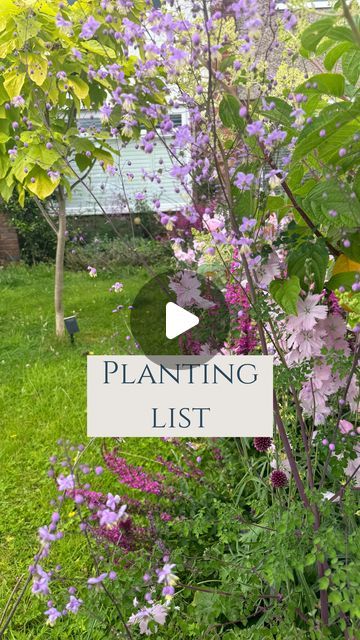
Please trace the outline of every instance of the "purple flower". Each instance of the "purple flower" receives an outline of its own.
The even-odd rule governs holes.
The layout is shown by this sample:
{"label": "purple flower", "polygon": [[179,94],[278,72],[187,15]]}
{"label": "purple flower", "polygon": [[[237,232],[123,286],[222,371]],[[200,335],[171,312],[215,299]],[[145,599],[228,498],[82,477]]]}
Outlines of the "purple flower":
{"label": "purple flower", "polygon": [[72,26],[72,22],[64,19],[62,15],[59,12],[56,17],[56,26],[60,28],[67,29],[71,28]]}
{"label": "purple flower", "polygon": [[254,122],[247,125],[246,128],[247,131],[250,136],[260,136],[264,135],[264,129],[261,121],[254,121]]}
{"label": "purple flower", "polygon": [[107,103],[105,103],[100,107],[99,111],[101,115],[102,119],[102,120],[107,121],[111,115],[112,111],[112,106]]}
{"label": "purple flower", "polygon": [[91,578],[88,579],[87,583],[90,589],[93,586],[97,588],[101,587],[102,582],[107,578],[108,574],[107,573],[103,573],[99,575],[99,576]]}
{"label": "purple flower", "polygon": [[53,626],[58,618],[62,617],[62,613],[58,611],[55,607],[50,607],[46,612],[45,610],[45,615],[48,616],[47,624],[51,626]]}
{"label": "purple flower", "polygon": [[237,187],[241,190],[249,190],[253,182],[255,177],[254,174],[250,173],[246,174],[242,172],[238,172],[236,176],[235,185]]}
{"label": "purple flower", "polygon": [[104,526],[109,527],[112,525],[116,524],[119,518],[117,513],[109,509],[105,509],[98,512],[100,526]]}
{"label": "purple flower", "polygon": [[293,29],[296,25],[297,23],[297,19],[295,15],[290,11],[287,8],[284,12],[283,16],[284,20],[284,25],[285,29],[289,31]]}
{"label": "purple flower", "polygon": [[74,48],[72,48],[72,54],[75,59],[80,60],[82,59],[82,54],[78,49]]}
{"label": "purple flower", "polygon": [[74,481],[74,475],[72,474],[67,475],[69,476],[64,476],[62,473],[57,479],[58,489],[59,491],[63,491],[67,490],[74,489],[75,484]]}
{"label": "purple flower", "polygon": [[15,107],[19,107],[24,106],[25,102],[24,98],[23,97],[19,95],[20,96],[16,96],[11,100],[11,104]]}
{"label": "purple flower", "polygon": [[36,565],[34,572],[34,578],[32,588],[32,593],[36,595],[48,595],[50,591],[49,590],[49,583],[51,578],[50,574],[44,571],[40,565]]}
{"label": "purple flower", "polygon": [[77,613],[80,607],[83,602],[81,599],[77,599],[74,595],[70,595],[70,599],[65,608],[68,611],[75,614]]}
{"label": "purple flower", "polygon": [[114,496],[113,494],[109,493],[108,493],[106,505],[109,509],[114,510],[115,510],[117,506],[120,502],[120,497],[117,495]]}
{"label": "purple flower", "polygon": [[91,15],[83,25],[82,30],[79,36],[85,39],[91,39],[101,24],[92,16]]}

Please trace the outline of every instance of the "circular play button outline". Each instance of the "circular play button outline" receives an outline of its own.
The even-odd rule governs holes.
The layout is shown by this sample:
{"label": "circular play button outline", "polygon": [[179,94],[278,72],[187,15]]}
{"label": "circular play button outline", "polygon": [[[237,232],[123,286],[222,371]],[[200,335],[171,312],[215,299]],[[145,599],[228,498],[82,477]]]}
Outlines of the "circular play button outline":
{"label": "circular play button outline", "polygon": [[[223,293],[211,280],[189,269],[168,270],[153,277],[139,290],[133,302],[130,317],[130,327],[134,338],[145,355],[151,359],[152,356],[158,360],[160,356],[197,355],[202,356],[207,362],[213,356],[218,354],[223,347],[229,333],[230,321],[229,311]],[[188,318],[189,325],[187,328],[185,318]]]}

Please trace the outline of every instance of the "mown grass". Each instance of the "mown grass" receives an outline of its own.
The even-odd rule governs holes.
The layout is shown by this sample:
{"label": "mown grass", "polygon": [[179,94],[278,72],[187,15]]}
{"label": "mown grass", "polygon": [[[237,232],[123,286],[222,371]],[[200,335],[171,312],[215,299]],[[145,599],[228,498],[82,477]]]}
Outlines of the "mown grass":
{"label": "mown grass", "polygon": [[[91,279],[87,273],[67,272],[65,276],[65,315],[77,314],[80,330],[72,346],[68,339],[59,342],[54,335],[53,294],[53,267],[44,265],[31,268],[17,266],[0,270],[0,422],[1,428],[0,467],[0,612],[17,579],[25,574],[36,550],[36,537],[38,527],[48,522],[51,509],[49,502],[55,493],[47,475],[49,456],[56,452],[56,443],[59,438],[67,438],[75,443],[86,442],[86,354],[128,353],[132,343],[126,340],[128,312],[111,313],[118,303],[129,305],[148,278],[145,272],[140,268],[125,269],[113,275],[100,273],[96,279]],[[5,638],[11,639],[62,638],[97,638],[89,623],[74,618],[74,622],[58,630],[44,626],[43,608],[32,596],[27,594]],[[81,565],[81,540],[71,546],[67,545],[58,560],[63,565]],[[110,294],[109,287],[118,279],[125,283],[122,294]],[[137,450],[143,446],[148,449],[148,443],[141,444],[137,440]]]}

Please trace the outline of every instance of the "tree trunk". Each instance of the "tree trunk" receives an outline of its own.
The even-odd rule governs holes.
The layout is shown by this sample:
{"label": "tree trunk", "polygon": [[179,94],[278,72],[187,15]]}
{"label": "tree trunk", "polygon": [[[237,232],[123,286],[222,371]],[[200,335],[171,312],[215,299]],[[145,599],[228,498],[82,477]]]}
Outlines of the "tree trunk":
{"label": "tree trunk", "polygon": [[54,301],[55,305],[55,315],[56,333],[57,337],[62,338],[65,332],[64,321],[63,293],[64,275],[65,234],[66,230],[66,206],[65,195],[62,187],[59,187],[58,192],[58,221],[57,244],[56,252],[55,275]]}

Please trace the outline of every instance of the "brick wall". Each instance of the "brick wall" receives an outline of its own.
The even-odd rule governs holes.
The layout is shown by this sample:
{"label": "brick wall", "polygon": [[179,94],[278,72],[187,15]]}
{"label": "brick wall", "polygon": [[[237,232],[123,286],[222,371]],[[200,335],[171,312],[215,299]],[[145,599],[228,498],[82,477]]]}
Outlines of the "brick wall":
{"label": "brick wall", "polygon": [[19,245],[17,234],[15,228],[11,226],[4,214],[0,212],[0,264],[5,264],[10,262],[19,260],[20,256]]}

